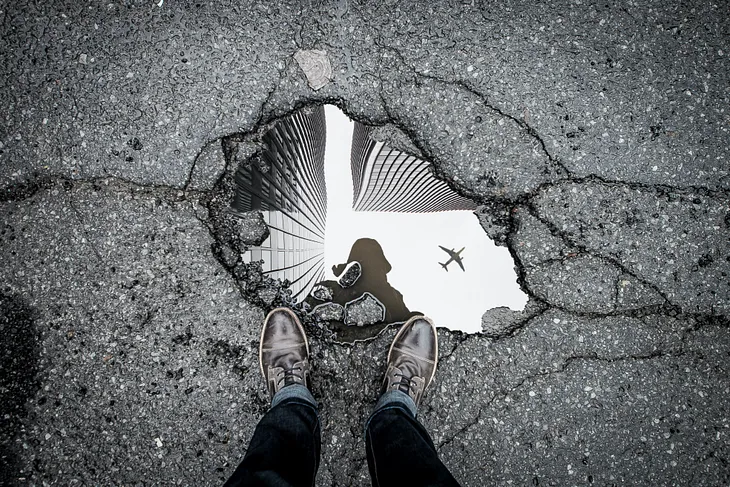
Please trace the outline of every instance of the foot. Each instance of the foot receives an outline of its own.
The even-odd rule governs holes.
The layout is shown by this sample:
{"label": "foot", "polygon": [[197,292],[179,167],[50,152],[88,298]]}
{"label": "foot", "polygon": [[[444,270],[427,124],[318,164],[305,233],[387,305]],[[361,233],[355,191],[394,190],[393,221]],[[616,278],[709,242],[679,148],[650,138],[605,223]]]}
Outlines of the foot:
{"label": "foot", "polygon": [[271,398],[284,387],[296,384],[302,384],[309,389],[309,375],[310,371],[308,343],[305,332],[298,318],[289,308],[278,308],[273,310],[266,316],[261,335],[259,355],[261,370],[268,387]]}
{"label": "foot", "polygon": [[408,320],[400,329],[394,339],[389,351],[386,372],[383,385],[382,393],[394,390],[399,390],[409,395],[418,406],[424,392],[434,377],[437,365],[438,351],[438,346],[436,330],[432,321],[424,316],[415,316]]}

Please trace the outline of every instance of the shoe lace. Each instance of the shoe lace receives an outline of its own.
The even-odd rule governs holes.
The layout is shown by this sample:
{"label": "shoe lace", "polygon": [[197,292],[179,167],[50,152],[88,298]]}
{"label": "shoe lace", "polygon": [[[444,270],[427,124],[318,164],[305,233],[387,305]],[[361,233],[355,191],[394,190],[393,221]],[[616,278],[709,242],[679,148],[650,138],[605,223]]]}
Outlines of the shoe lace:
{"label": "shoe lace", "polygon": [[[304,381],[303,376],[301,372],[304,369],[299,365],[295,365],[288,368],[284,367],[282,371],[278,373],[277,386],[283,381],[285,385],[293,383],[303,383]],[[295,373],[295,371],[299,371],[299,373]]]}
{"label": "shoe lace", "polygon": [[[409,393],[409,391],[417,386],[416,382],[410,377],[399,373],[395,373],[392,377],[401,377],[398,381],[391,384],[391,387],[395,389],[396,388],[400,389],[403,392]],[[403,389],[404,386],[407,389]]]}

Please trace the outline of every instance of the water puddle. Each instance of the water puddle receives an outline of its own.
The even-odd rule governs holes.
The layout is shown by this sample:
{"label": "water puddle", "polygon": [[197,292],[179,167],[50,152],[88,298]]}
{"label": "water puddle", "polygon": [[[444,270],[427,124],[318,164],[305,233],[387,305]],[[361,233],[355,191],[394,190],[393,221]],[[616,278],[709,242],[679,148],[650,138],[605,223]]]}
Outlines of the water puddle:
{"label": "water puddle", "polygon": [[313,109],[303,110],[280,122],[263,137],[265,148],[249,165],[242,165],[238,170],[235,177],[238,190],[232,205],[237,211],[260,211],[270,231],[270,237],[260,246],[251,249],[242,256],[245,262],[262,261],[264,274],[288,282],[295,299],[302,300],[316,283],[324,278],[324,250],[327,204],[327,193],[325,184],[324,163],[326,139],[326,126],[323,106]]}
{"label": "water puddle", "polygon": [[483,231],[473,212],[477,205],[459,195],[432,175],[428,162],[378,141],[374,129],[349,120],[336,106],[307,108],[280,122],[264,137],[265,149],[254,165],[240,169],[235,179],[242,190],[234,205],[240,211],[261,210],[272,234],[261,246],[248,250],[243,261],[262,260],[265,274],[288,282],[297,301],[313,317],[327,324],[343,342],[372,336],[389,323],[400,322],[415,314],[427,314],[439,325],[472,333],[481,330],[481,316],[487,309],[504,306],[521,311],[528,299],[517,286],[513,261],[507,249],[496,246]]}

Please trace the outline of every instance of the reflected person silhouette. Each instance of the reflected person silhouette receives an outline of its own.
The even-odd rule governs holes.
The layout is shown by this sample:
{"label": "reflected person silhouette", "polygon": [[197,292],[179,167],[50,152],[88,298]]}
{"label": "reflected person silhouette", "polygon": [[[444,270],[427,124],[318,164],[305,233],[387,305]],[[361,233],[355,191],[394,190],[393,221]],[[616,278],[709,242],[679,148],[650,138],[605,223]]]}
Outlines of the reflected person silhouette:
{"label": "reflected person silhouette", "polygon": [[359,262],[362,267],[362,273],[359,279],[350,287],[341,290],[342,296],[346,302],[357,298],[365,292],[369,292],[379,300],[386,308],[385,320],[389,323],[406,321],[412,314],[404,303],[403,296],[400,292],[391,286],[387,279],[387,275],[392,268],[385,256],[382,248],[377,240],[369,238],[360,238],[353,244],[346,263],[333,266],[333,273],[339,277],[347,265],[352,262]]}
{"label": "reflected person silhouette", "polygon": [[[331,321],[335,330],[341,338],[348,336],[353,339],[361,338],[374,335],[386,324],[407,321],[410,317],[421,313],[410,311],[404,302],[403,295],[388,282],[387,275],[392,269],[391,265],[385,256],[382,248],[377,240],[370,238],[360,238],[352,245],[347,262],[332,267],[333,273],[341,279],[337,281],[324,281],[320,283],[331,291],[332,295],[331,301],[343,306],[361,297],[367,292],[374,296],[385,308],[385,314],[384,321],[366,327],[367,331],[359,327],[347,326],[341,321]],[[344,287],[340,284],[343,280],[343,276],[350,263],[358,262],[361,267],[361,273],[354,283],[348,287]],[[311,296],[306,299],[310,305],[315,306],[321,303]],[[355,331],[358,327],[362,331]]]}

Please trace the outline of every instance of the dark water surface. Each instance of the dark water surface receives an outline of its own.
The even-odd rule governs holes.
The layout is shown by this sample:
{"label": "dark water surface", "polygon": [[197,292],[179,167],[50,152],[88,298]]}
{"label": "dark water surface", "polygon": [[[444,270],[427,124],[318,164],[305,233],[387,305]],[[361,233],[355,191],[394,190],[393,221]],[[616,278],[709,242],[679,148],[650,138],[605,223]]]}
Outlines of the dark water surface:
{"label": "dark water surface", "polygon": [[[328,301],[344,306],[347,314],[348,304],[361,298],[365,293],[369,293],[379,301],[385,308],[385,317],[384,321],[363,326],[346,325],[344,320],[334,320],[329,322],[330,327],[341,341],[350,341],[366,338],[376,334],[389,323],[403,322],[412,316],[422,313],[409,310],[404,301],[403,295],[388,282],[387,275],[392,268],[377,240],[366,238],[360,238],[353,244],[347,262],[332,267],[333,273],[341,279],[339,281],[329,280],[318,283],[331,291],[332,296],[331,300],[318,300],[310,294],[305,300],[312,308]],[[353,285],[344,288],[340,283],[347,265],[356,262],[361,265],[361,273]]]}

